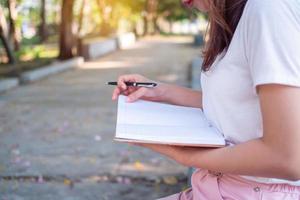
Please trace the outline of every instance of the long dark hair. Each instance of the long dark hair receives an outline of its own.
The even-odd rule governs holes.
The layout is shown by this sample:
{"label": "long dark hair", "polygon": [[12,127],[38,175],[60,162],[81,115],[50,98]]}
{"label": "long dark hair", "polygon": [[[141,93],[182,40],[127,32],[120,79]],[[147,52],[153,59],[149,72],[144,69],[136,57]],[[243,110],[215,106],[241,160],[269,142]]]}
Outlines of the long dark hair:
{"label": "long dark hair", "polygon": [[209,20],[208,36],[208,40],[205,45],[203,53],[204,59],[202,67],[202,71],[208,71],[213,63],[217,56],[229,47],[229,46],[238,23],[242,15],[245,6],[248,0],[210,0],[210,7],[208,12]]}

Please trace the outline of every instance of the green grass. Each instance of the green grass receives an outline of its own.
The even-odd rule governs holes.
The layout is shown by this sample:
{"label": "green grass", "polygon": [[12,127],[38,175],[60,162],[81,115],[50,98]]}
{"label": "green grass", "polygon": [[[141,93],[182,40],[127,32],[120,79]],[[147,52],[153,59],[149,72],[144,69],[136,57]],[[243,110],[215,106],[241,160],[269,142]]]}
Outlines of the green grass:
{"label": "green grass", "polygon": [[40,43],[40,39],[39,36],[34,36],[30,38],[23,38],[21,42],[21,46],[25,46],[30,45],[38,44]]}
{"label": "green grass", "polygon": [[16,58],[20,61],[26,61],[33,60],[41,58],[50,58],[57,57],[58,55],[58,49],[54,47],[43,45],[35,45],[33,46],[29,45],[21,48],[21,50],[15,53]]}
{"label": "green grass", "polygon": [[54,60],[56,59],[58,55],[58,48],[52,45],[25,45],[27,46],[22,46],[21,50],[17,51],[19,52],[14,52],[17,59],[17,63],[13,64],[1,64],[0,67],[0,77],[15,77],[26,71],[39,68],[49,64]]}

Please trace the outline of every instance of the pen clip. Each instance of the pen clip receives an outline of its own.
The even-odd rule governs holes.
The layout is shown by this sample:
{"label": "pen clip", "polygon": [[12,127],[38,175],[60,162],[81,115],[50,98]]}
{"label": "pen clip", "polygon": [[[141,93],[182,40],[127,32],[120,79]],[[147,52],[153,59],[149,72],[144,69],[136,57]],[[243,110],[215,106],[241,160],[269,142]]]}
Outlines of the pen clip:
{"label": "pen clip", "polygon": [[157,83],[135,83],[134,87],[135,86],[141,87],[152,88],[157,86]]}

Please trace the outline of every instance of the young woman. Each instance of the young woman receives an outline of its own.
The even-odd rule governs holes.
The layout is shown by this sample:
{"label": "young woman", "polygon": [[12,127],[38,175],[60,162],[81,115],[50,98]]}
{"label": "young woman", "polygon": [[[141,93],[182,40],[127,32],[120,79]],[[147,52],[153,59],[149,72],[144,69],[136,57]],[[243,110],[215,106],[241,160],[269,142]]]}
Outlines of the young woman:
{"label": "young woman", "polygon": [[149,81],[141,75],[126,75],[120,76],[112,97],[114,101],[120,93],[128,95],[128,101],[132,102],[140,98],[180,105],[203,108],[205,114],[224,135],[229,145],[224,148],[213,149],[205,148],[190,148],[161,145],[141,145],[170,157],[184,165],[197,168],[192,177],[192,188],[180,193],[163,199],[187,199],[214,200],[223,199],[246,200],[261,199],[265,200],[292,199],[300,199],[300,33],[300,0],[187,0],[185,3],[208,13],[210,19],[209,40],[206,45],[201,77],[202,87],[202,93],[189,89],[161,83],[154,89],[125,87],[124,81]]}

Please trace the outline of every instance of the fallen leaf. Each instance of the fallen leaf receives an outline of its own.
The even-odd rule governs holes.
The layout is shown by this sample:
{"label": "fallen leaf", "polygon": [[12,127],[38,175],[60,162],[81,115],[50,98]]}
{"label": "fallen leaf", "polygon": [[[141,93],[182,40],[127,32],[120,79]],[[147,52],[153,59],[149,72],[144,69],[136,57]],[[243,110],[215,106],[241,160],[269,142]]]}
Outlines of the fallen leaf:
{"label": "fallen leaf", "polygon": [[64,185],[70,186],[72,183],[72,181],[68,179],[64,179]]}
{"label": "fallen leaf", "polygon": [[176,185],[178,182],[177,178],[174,176],[165,176],[167,177],[163,177],[163,180],[165,184],[170,185]]}
{"label": "fallen leaf", "polygon": [[134,164],[135,169],[140,170],[144,170],[145,168],[145,167],[140,161],[136,161]]}
{"label": "fallen leaf", "polygon": [[73,189],[74,185],[73,181],[69,179],[65,178],[64,181],[64,185],[71,187],[69,188],[72,189]]}

